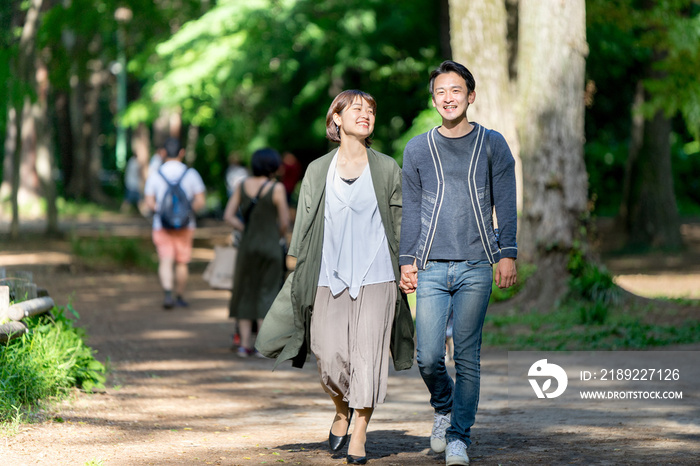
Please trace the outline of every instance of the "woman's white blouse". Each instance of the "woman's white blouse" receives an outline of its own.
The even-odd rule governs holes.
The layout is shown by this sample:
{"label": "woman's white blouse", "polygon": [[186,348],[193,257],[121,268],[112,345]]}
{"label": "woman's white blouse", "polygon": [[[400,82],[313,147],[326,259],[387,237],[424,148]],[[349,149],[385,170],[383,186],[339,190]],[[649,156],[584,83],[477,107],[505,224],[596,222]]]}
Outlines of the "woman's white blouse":
{"label": "woman's white blouse", "polygon": [[336,152],[327,174],[324,222],[324,234],[319,286],[328,286],[335,297],[347,288],[352,299],[357,298],[361,286],[387,282],[395,280],[387,239],[380,214],[368,164],[359,178],[352,184],[345,183],[337,174],[336,168],[337,156]]}

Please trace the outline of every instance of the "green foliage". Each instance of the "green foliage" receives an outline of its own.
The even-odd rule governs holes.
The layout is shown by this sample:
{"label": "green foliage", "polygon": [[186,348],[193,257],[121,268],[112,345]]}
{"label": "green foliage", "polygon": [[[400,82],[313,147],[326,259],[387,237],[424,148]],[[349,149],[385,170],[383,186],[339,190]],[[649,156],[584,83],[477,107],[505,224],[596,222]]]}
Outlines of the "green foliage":
{"label": "green foliage", "polygon": [[105,207],[92,202],[76,201],[69,200],[60,196],[56,201],[56,205],[58,210],[59,215],[67,217],[98,217],[106,211]]}
{"label": "green foliage", "polygon": [[246,2],[223,0],[199,18],[186,24],[170,38],[136,57],[129,63],[129,70],[144,80],[145,86],[142,98],[131,104],[122,121],[130,125],[153,120],[163,108],[181,108],[185,122],[199,126],[219,149],[210,149],[219,156],[235,149],[244,152],[244,160],[254,149],[267,145],[296,152],[304,164],[327,150],[329,144],[325,140],[325,115],[332,98],[343,88],[360,88],[374,95],[379,102],[375,134],[376,148],[388,152],[392,141],[404,132],[418,110],[425,108],[427,71],[439,61],[436,51],[438,47],[437,12],[429,0],[398,1],[354,0],[343,2],[319,2],[311,0],[282,1],[260,0]]}
{"label": "green foliage", "polygon": [[104,464],[104,460],[100,459],[92,459],[84,463],[84,466],[103,466]]}
{"label": "green foliage", "polygon": [[589,195],[594,203],[593,208],[598,216],[612,216],[616,215],[622,201],[622,181],[625,176],[625,166],[628,154],[627,140],[616,140],[611,134],[601,134],[597,139],[587,142],[584,147],[585,159],[588,173]]}
{"label": "green foliage", "polygon": [[157,261],[154,256],[152,244],[149,239],[139,238],[117,237],[102,233],[95,237],[81,237],[75,236],[71,238],[71,249],[73,254],[79,258],[82,263],[90,267],[97,268],[103,267],[110,268],[117,266],[121,268],[137,268],[155,271],[157,267]]}
{"label": "green foliage", "polygon": [[487,314],[483,334],[483,345],[488,346],[506,347],[510,350],[630,350],[676,344],[700,343],[700,321],[689,321],[682,325],[655,325],[644,323],[639,317],[620,308],[608,308],[605,323],[592,319],[584,325],[581,321],[581,314],[577,310],[576,305],[563,305],[551,313],[513,313],[509,315],[493,315]]}
{"label": "green foliage", "polygon": [[601,303],[607,305],[615,304],[618,299],[618,288],[614,283],[613,278],[609,271],[602,265],[593,263],[586,259],[580,248],[574,247],[571,252],[569,262],[567,267],[570,274],[569,289],[575,298]]}
{"label": "green foliage", "polygon": [[681,145],[677,136],[672,146],[672,167],[674,175],[674,185],[679,213],[690,216],[696,216],[700,215],[700,141],[696,141]]}
{"label": "green foliage", "polygon": [[579,247],[574,247],[571,252],[567,267],[570,274],[567,300],[569,305],[577,309],[581,324],[596,323],[601,324],[605,322],[610,308],[619,305],[620,299],[620,290],[614,282],[611,274],[603,265],[594,263],[586,259],[583,253]]}
{"label": "green foliage", "polygon": [[53,316],[43,315],[25,319],[29,329],[28,333],[5,344],[0,346],[0,421],[7,422],[17,417],[20,410],[30,410],[39,406],[40,402],[66,395],[70,387],[78,387],[88,391],[104,388],[105,376],[105,366],[95,359],[93,350],[85,344],[86,335],[83,329],[74,326],[73,321],[63,314],[66,309],[77,317],[75,310],[69,305],[65,307],[55,307],[52,311]]}
{"label": "green foliage", "polygon": [[420,112],[413,121],[411,125],[406,132],[396,139],[392,145],[392,150],[393,156],[401,166],[403,161],[403,151],[407,143],[414,137],[428,131],[434,127],[441,124],[441,119],[438,113],[434,108],[430,107]]}
{"label": "green foliage", "polygon": [[651,100],[647,102],[643,110],[648,118],[661,108],[669,118],[680,112],[686,122],[688,130],[696,140],[700,140],[700,82],[697,78],[700,65],[700,4],[692,0],[680,1],[657,1],[655,6],[647,12],[650,16],[640,15],[640,26],[649,25],[648,31],[641,36],[642,43],[662,53],[662,58],[655,63],[655,71],[659,74],[659,78],[645,80],[645,86],[651,96]]}
{"label": "green foliage", "polygon": [[[700,5],[694,0],[670,0],[649,2],[642,6],[635,0],[625,0],[612,4],[603,0],[588,0],[586,4],[587,10],[588,32],[592,46],[591,61],[601,67],[606,63],[614,65],[607,73],[623,79],[618,89],[623,95],[633,92],[637,81],[643,78],[644,85],[651,98],[643,107],[644,116],[649,117],[661,109],[669,118],[680,111],[691,134],[696,140],[700,140],[700,82],[697,78],[697,71],[700,67],[700,49],[697,45],[700,41]],[[654,78],[648,78],[647,68],[651,66],[653,61]],[[593,74],[606,73],[600,69],[595,69]],[[598,78],[595,82],[603,84]]]}
{"label": "green foliage", "polygon": [[694,215],[698,212],[697,187],[685,181],[700,179],[700,161],[693,150],[685,150],[688,140],[700,141],[700,82],[697,78],[697,71],[700,67],[700,4],[692,0],[668,0],[641,4],[635,0],[612,2],[601,0],[586,0],[587,36],[590,52],[587,62],[587,78],[589,82],[589,102],[585,117],[586,133],[585,155],[589,176],[589,191],[596,204],[596,212],[601,215],[615,215],[620,205],[631,130],[631,110],[638,83],[642,82],[650,98],[641,108],[646,117],[663,110],[666,115],[673,118],[674,140],[672,154],[676,196],[681,214]]}
{"label": "green foliage", "polygon": [[0,421],[0,437],[4,436],[11,437],[17,435],[20,431],[23,421],[24,416],[21,411],[20,407],[12,407],[14,411],[6,421]]}

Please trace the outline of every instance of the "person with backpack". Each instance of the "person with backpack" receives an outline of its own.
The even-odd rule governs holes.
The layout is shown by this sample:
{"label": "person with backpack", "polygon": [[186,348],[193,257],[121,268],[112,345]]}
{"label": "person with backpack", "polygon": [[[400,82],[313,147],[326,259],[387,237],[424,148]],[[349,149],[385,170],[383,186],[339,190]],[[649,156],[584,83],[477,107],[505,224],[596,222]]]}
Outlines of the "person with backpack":
{"label": "person with backpack", "polygon": [[189,306],[183,297],[189,273],[188,266],[191,259],[194,231],[196,226],[195,213],[205,207],[205,185],[199,173],[193,168],[187,167],[182,161],[185,152],[176,138],[169,137],[165,142],[165,159],[157,171],[149,173],[144,190],[146,206],[154,213],[152,238],[158,254],[159,261],[158,274],[164,293],[163,307],[168,311],[176,306],[183,307]]}

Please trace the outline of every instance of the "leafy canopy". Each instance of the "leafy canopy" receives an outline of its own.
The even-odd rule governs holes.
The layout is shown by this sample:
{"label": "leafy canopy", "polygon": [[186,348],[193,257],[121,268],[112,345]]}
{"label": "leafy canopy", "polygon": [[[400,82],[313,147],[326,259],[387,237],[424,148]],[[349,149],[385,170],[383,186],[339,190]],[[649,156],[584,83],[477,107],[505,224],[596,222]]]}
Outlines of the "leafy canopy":
{"label": "leafy canopy", "polygon": [[204,128],[229,150],[244,149],[247,153],[264,144],[289,149],[316,154],[325,150],[325,113],[333,97],[344,88],[360,88],[374,95],[378,102],[378,120],[375,128],[377,147],[390,148],[391,141],[405,131],[419,110],[425,108],[427,72],[437,61],[439,13],[430,0],[399,1],[360,0],[319,2],[311,0],[223,0],[199,18],[187,23],[171,37],[133,59],[128,70],[143,79],[145,84],[142,97],[128,107],[123,121],[129,125],[153,121],[163,109],[180,108],[185,122]]}

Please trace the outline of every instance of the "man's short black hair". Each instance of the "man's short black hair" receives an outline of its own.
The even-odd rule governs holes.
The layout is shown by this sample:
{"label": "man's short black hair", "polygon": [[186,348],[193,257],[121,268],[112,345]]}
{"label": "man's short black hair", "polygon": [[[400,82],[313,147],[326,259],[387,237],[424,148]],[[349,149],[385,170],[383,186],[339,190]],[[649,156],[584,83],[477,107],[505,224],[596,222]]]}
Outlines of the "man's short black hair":
{"label": "man's short black hair", "polygon": [[269,148],[265,148],[257,150],[253,153],[251,161],[251,167],[253,176],[264,176],[269,177],[275,173],[279,168],[281,164],[281,159],[279,153],[275,149]]}
{"label": "man's short black hair", "polygon": [[180,141],[176,138],[172,137],[168,137],[165,141],[163,145],[166,151],[166,158],[176,158],[181,150],[181,146]]}
{"label": "man's short black hair", "polygon": [[475,91],[475,80],[471,72],[463,65],[451,60],[446,60],[441,63],[439,67],[432,72],[430,76],[429,89],[431,96],[433,95],[434,87],[434,82],[437,76],[451,72],[455,73],[462,77],[466,81],[468,93]]}

